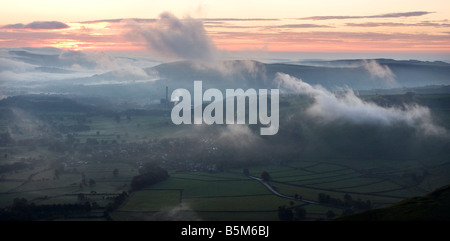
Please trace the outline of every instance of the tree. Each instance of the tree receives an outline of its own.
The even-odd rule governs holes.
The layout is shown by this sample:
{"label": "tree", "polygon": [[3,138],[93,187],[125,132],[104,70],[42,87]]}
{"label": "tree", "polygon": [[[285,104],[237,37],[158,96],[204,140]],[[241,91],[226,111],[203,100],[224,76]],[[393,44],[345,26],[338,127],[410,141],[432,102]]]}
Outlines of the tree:
{"label": "tree", "polygon": [[90,212],[92,208],[90,202],[85,202],[84,207],[83,208],[85,212]]}
{"label": "tree", "polygon": [[344,201],[347,202],[351,202],[352,200],[352,198],[347,192],[344,196]]}
{"label": "tree", "polygon": [[59,165],[54,171],[54,175],[56,179],[59,179],[60,175],[64,173],[65,172],[64,167],[65,166]]}
{"label": "tree", "polygon": [[297,221],[298,220],[304,219],[306,215],[306,211],[305,209],[300,207],[296,207],[294,210]]}
{"label": "tree", "polygon": [[60,169],[55,169],[54,172],[54,176],[57,180],[59,177],[60,173]]}
{"label": "tree", "polygon": [[335,211],[330,210],[328,211],[327,211],[326,215],[328,219],[332,219],[336,216],[334,212]]}
{"label": "tree", "polygon": [[279,206],[278,209],[278,215],[280,220],[283,221],[292,221],[294,217],[294,215],[291,209],[289,209],[284,206]]}
{"label": "tree", "polygon": [[119,173],[119,171],[116,167],[113,171],[114,178],[115,177],[117,177]]}
{"label": "tree", "polygon": [[85,185],[86,185],[86,177],[83,171],[81,174],[82,180],[82,184]]}
{"label": "tree", "polygon": [[354,210],[349,209],[345,209],[342,214],[342,216],[349,215],[355,212],[352,211]]}
{"label": "tree", "polygon": [[262,180],[267,182],[268,181],[272,180],[271,179],[271,178],[268,172],[267,171],[263,171],[265,172],[262,172],[261,177]]}
{"label": "tree", "polygon": [[97,202],[94,201],[92,204],[92,209],[100,209],[100,207]]}
{"label": "tree", "polygon": [[91,178],[89,181],[89,186],[94,186],[96,182],[95,181],[95,180]]}
{"label": "tree", "polygon": [[28,200],[24,198],[14,198],[13,203],[13,207],[24,207],[28,205]]}
{"label": "tree", "polygon": [[243,172],[245,176],[249,176],[250,175],[249,171],[250,170],[246,168],[242,170],[244,171]]}
{"label": "tree", "polygon": [[168,172],[164,169],[154,163],[145,163],[141,169],[141,174],[137,176],[134,176],[132,180],[130,185],[132,190],[138,190],[164,180],[168,178],[169,176]]}
{"label": "tree", "polygon": [[83,193],[79,193],[78,196],[77,195],[79,201],[81,201],[85,199],[85,195]]}

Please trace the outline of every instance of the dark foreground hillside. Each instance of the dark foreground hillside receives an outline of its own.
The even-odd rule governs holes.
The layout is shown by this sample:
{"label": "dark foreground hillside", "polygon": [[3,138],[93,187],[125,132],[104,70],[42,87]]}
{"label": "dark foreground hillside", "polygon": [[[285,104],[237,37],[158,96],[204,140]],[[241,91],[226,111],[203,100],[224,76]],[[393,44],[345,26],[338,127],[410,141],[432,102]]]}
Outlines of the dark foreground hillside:
{"label": "dark foreground hillside", "polygon": [[338,218],[337,221],[450,221],[450,185],[446,185],[422,197],[415,197],[406,199],[398,203],[385,208],[375,209]]}

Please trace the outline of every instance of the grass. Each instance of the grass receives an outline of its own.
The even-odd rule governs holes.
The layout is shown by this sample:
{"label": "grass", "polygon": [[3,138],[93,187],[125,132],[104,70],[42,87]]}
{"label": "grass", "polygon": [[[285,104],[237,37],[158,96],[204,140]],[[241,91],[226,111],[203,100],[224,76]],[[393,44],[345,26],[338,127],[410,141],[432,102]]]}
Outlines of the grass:
{"label": "grass", "polygon": [[[186,199],[185,201],[189,206],[191,208],[196,211],[264,211],[272,211],[277,210],[278,206],[286,205],[288,206],[290,202],[289,200],[272,195],[261,195],[259,196],[253,196],[231,197],[209,198],[194,198]],[[299,204],[302,202],[294,202]]]}
{"label": "grass", "polygon": [[[87,124],[91,127],[90,131],[79,132],[76,138],[80,140],[83,144],[87,138],[95,138],[100,141],[103,140],[111,141],[115,140],[118,142],[126,141],[127,142],[142,142],[150,139],[167,135],[187,128],[183,125],[177,126],[172,124],[170,117],[150,116],[138,116],[132,117],[129,121],[123,118],[123,116],[119,123],[112,118],[100,116],[90,117],[92,123]],[[99,135],[96,134],[98,130]]]}
{"label": "grass", "polygon": [[[23,197],[38,204],[74,203],[78,201],[76,196],[65,196],[68,194],[89,193],[93,192],[100,193],[120,193],[125,190],[128,190],[128,186],[132,178],[137,171],[130,171],[133,169],[127,164],[122,163],[96,164],[89,164],[77,167],[79,173],[65,173],[60,175],[58,179],[54,179],[54,169],[42,172],[36,175],[28,182],[24,185],[21,184],[24,182],[12,181],[0,181],[0,207],[4,207],[12,204],[13,199],[17,197]],[[18,173],[8,174],[7,177],[8,179],[21,177],[24,181],[32,174],[38,172],[37,170],[27,170]],[[82,179],[81,174],[82,170],[85,174],[88,181],[91,177],[96,180],[96,184],[92,186],[84,186],[80,189],[80,184]],[[91,197],[91,201],[95,201],[101,205],[105,205],[110,201],[102,199],[102,196]],[[115,167],[119,169],[119,175],[115,178],[112,173]],[[14,193],[3,193],[10,190]],[[43,199],[46,195],[48,197]]]}
{"label": "grass", "polygon": [[80,174],[62,174],[64,175],[60,175],[59,179],[55,180],[41,181],[33,181],[27,182],[27,183],[16,190],[15,191],[23,192],[37,190],[41,190],[58,188],[70,186],[74,186],[77,187],[81,180]]}
{"label": "grass", "polygon": [[360,186],[364,187],[370,185],[380,182],[384,182],[384,180],[376,178],[370,178],[358,176],[344,176],[340,178],[336,178],[333,180],[323,180],[313,186],[321,188],[339,189],[343,189],[347,188],[351,189]]}
{"label": "grass", "polygon": [[262,194],[267,193],[266,189],[261,185],[253,180],[239,181],[225,181],[227,182],[219,181],[220,182],[214,181],[203,181],[188,179],[183,179],[172,176],[169,179],[161,183],[156,184],[151,188],[162,189],[183,189],[183,197],[199,197],[222,196],[239,195],[244,194],[249,195]]}
{"label": "grass", "polygon": [[[229,172],[217,173],[193,172],[171,173],[170,178],[149,188],[135,193],[130,199],[127,204],[120,208],[117,216],[121,221],[126,216],[125,211],[141,211],[143,215],[131,214],[133,220],[139,220],[133,218],[149,218],[157,212],[164,212],[179,206],[179,191],[162,189],[183,189],[183,199],[184,211],[204,220],[278,220],[277,211],[278,207],[283,205],[289,207],[300,205],[310,214],[312,219],[322,216],[329,210],[333,210],[339,216],[344,209],[328,206],[307,204],[300,201],[295,201],[291,204],[290,200],[278,197],[274,195],[258,182],[243,176],[241,168]],[[297,194],[308,200],[318,200],[318,193],[324,193],[336,198],[343,199],[344,194],[348,192],[360,192],[360,194],[352,193],[353,199],[370,200],[376,207],[399,201],[401,196],[415,194],[418,190],[401,190],[384,193],[382,192],[402,187],[389,181],[379,178],[369,178],[362,176],[351,169],[346,168],[339,164],[295,162],[285,166],[272,165],[253,167],[249,170],[253,175],[267,170],[275,181],[283,181],[283,183],[270,182],[281,193],[290,196]],[[397,196],[399,198],[384,196],[382,194]],[[371,195],[372,192],[377,192],[381,195]],[[294,185],[306,185],[309,187],[300,187]]]}
{"label": "grass", "polygon": [[9,191],[9,190],[17,187],[21,185],[23,183],[19,181],[1,181],[0,184],[0,193],[3,193]]}
{"label": "grass", "polygon": [[[204,220],[278,220],[277,207],[281,206],[292,207],[290,200],[281,198],[272,194],[260,183],[242,175],[242,169],[236,169],[229,172],[212,173],[202,172],[171,172],[170,178],[147,189],[134,192],[126,204],[112,214],[114,220],[152,220],[162,213],[166,214],[176,209],[181,210],[187,215]],[[248,168],[253,175],[258,176],[263,171],[268,171],[274,180],[284,183],[271,183],[281,193],[292,196],[297,194],[308,200],[317,200],[319,193],[324,193],[341,200],[346,192],[359,192],[363,194],[351,194],[354,199],[370,200],[377,207],[396,202],[401,198],[374,196],[369,193],[376,192],[380,194],[406,197],[424,194],[420,189],[414,188],[392,191],[388,190],[402,187],[389,181],[374,177],[368,178],[345,166],[350,165],[350,161],[346,159],[345,164],[337,163],[318,163],[302,161],[294,162],[284,166],[278,165],[268,165]],[[31,181],[17,189],[18,193],[2,194],[0,198],[0,206],[10,205],[15,197],[24,197],[38,204],[77,203],[77,193],[118,193],[127,189],[132,177],[137,175],[137,170],[132,166],[126,163],[88,163],[77,167],[78,173],[72,173],[62,174],[59,179],[53,180],[54,170],[43,171],[33,177]],[[338,215],[342,214],[342,209],[321,205],[306,204],[300,201],[293,201],[294,206],[302,205],[310,216],[309,219],[313,220],[324,215],[328,210],[332,210]],[[426,182],[445,182],[445,172],[440,168],[430,169],[432,174],[439,173],[440,179],[434,175],[427,177],[422,185],[427,185]],[[26,170],[7,174],[7,178],[20,178],[25,181],[30,175],[40,170]],[[390,169],[378,166],[376,170],[379,174],[385,172],[391,175],[400,175],[405,171],[397,167]],[[87,179],[92,178],[97,181],[94,186],[78,187],[81,180],[81,172],[85,173]],[[0,182],[0,189],[6,191],[18,186],[22,183],[14,180],[14,182]],[[109,201],[104,199],[100,196],[91,196],[90,200],[105,206]],[[162,190],[165,189],[183,189],[183,205],[180,209],[179,202],[179,190]],[[419,165],[409,165],[401,164],[400,167],[406,167],[408,172],[414,172]],[[119,169],[119,176],[115,177],[112,172],[115,168]],[[305,185],[309,187],[299,187],[294,185]],[[76,194],[69,197],[65,194]],[[41,198],[48,195],[46,199]]]}
{"label": "grass", "polygon": [[[132,166],[128,164],[124,163],[90,163],[76,168],[80,172],[84,172],[87,178],[94,178],[95,180],[105,178],[112,179],[112,180],[120,178],[123,179],[127,177],[130,181],[132,177],[138,175],[138,171]],[[113,176],[113,171],[117,168],[119,172],[117,177]]]}
{"label": "grass", "polygon": [[[324,173],[318,173],[314,175],[302,176],[296,177],[298,178],[292,177],[289,178],[287,182],[295,184],[306,185],[310,185],[314,186],[314,185],[335,180],[343,179],[348,178],[355,178],[359,176],[359,175],[353,172],[349,171],[343,171],[345,172],[332,173],[328,172]],[[277,179],[273,179],[277,181],[279,180]],[[284,180],[283,178],[279,181]]]}
{"label": "grass", "polygon": [[[207,220],[278,220],[277,211],[278,206],[291,206],[291,201],[271,194],[265,187],[255,180],[247,179],[237,169],[233,172],[212,174],[201,172],[173,173],[169,179],[153,186],[149,189],[137,192],[131,197],[129,202],[118,211],[126,211],[137,210],[145,212],[167,211],[168,208],[177,206],[179,201],[178,191],[155,191],[150,189],[183,189],[183,204],[188,206],[189,210],[201,218]],[[346,192],[317,190],[313,188],[306,188],[293,186],[288,183],[271,183],[281,193],[292,196],[297,194],[308,200],[317,200],[319,193],[324,193],[342,199]],[[319,205],[305,205],[306,212],[320,215],[325,214],[328,210],[332,210],[338,215],[342,214],[342,209]],[[264,167],[252,168],[252,170],[267,170],[271,173],[281,173],[292,175],[304,171],[285,167],[277,166],[272,170],[273,165]],[[380,203],[393,203],[399,199],[358,194],[352,195],[355,199],[370,200],[376,205]],[[333,179],[332,172],[328,172],[330,168],[337,169],[335,165],[322,165],[321,170],[326,173],[308,174],[309,177],[322,180]],[[344,186],[357,183],[360,178],[355,176],[351,179],[342,182]],[[363,184],[368,184],[365,190],[377,179],[370,179]],[[306,204],[300,201],[294,201],[293,206]],[[354,174],[341,168],[340,172]],[[316,165],[316,171],[320,171]],[[380,188],[384,186],[380,183]]]}
{"label": "grass", "polygon": [[276,210],[272,210],[274,211],[263,211],[265,212],[259,211],[255,212],[251,211],[233,212],[207,212],[195,213],[199,216],[204,220],[219,221],[277,221],[279,220],[278,215],[278,211]]}
{"label": "grass", "polygon": [[372,184],[362,186],[347,188],[341,188],[338,190],[343,191],[361,192],[364,193],[377,193],[384,192],[389,190],[402,188],[402,187],[390,181],[382,181],[384,182],[379,182]]}
{"label": "grass", "polygon": [[160,211],[169,210],[176,206],[180,204],[179,199],[180,201],[180,192],[177,190],[155,190],[149,189],[147,190],[143,190],[134,192],[128,202],[120,208],[120,211]]}

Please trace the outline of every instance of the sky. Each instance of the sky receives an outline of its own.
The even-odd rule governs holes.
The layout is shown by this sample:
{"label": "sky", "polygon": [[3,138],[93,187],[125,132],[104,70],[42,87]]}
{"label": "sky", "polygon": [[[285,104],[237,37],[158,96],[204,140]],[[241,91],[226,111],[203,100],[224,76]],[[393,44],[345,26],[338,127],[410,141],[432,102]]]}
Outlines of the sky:
{"label": "sky", "polygon": [[[449,59],[450,53],[450,0],[380,0],[376,1],[344,0],[339,1],[331,0],[300,1],[282,0],[239,1],[235,0],[222,1],[210,0],[197,1],[178,0],[174,1],[166,0],[88,0],[69,1],[51,0],[2,0],[0,4],[0,48],[37,47],[53,47],[71,50],[96,51],[149,51],[159,56],[163,50],[177,46],[185,48],[207,47],[207,51],[214,50],[229,52],[280,53],[315,53],[346,56],[361,53],[370,53],[374,56],[395,54],[399,56],[438,56]],[[180,45],[179,41],[186,40],[191,45]],[[174,57],[169,55],[163,57]]]}

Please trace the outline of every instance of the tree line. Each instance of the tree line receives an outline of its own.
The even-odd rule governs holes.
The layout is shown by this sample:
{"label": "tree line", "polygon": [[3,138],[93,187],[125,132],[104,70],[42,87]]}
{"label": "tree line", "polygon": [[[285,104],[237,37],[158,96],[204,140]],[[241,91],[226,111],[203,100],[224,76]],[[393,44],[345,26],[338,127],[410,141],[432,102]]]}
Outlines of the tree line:
{"label": "tree line", "polygon": [[285,206],[279,206],[278,209],[278,216],[280,221],[296,221],[305,219],[306,215],[306,211],[304,208],[300,207],[289,208]]}
{"label": "tree line", "polygon": [[50,220],[57,217],[67,217],[70,215],[81,214],[90,212],[92,208],[90,202],[81,203],[73,204],[60,204],[40,205],[36,205],[33,203],[28,202],[28,200],[24,198],[14,198],[13,205],[0,211],[0,221],[25,221],[46,220]]}
{"label": "tree line", "polygon": [[168,172],[166,170],[154,163],[147,163],[141,168],[140,172],[143,173],[139,175],[134,177],[133,178],[131,182],[131,190],[133,191],[142,189],[146,187],[157,183],[161,181],[166,180],[169,176]]}
{"label": "tree line", "polygon": [[345,193],[344,198],[342,201],[341,199],[332,197],[323,193],[319,193],[318,195],[318,199],[319,203],[326,204],[328,204],[339,207],[345,207],[354,209],[359,210],[366,210],[371,208],[372,206],[370,200],[364,201],[359,198],[355,200],[350,196],[352,195],[346,194]]}

